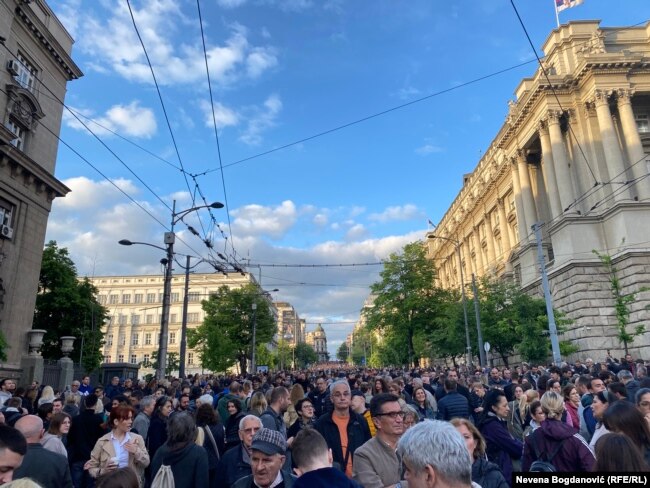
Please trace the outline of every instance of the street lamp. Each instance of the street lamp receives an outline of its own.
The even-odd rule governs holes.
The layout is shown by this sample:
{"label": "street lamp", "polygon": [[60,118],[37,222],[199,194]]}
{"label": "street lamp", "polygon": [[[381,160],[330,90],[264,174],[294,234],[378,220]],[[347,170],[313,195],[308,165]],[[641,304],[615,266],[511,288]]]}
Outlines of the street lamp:
{"label": "street lamp", "polygon": [[164,233],[164,239],[165,249],[155,245],[139,242],[132,242],[126,239],[119,241],[119,244],[124,245],[140,244],[147,245],[166,251],[167,256],[165,266],[163,298],[161,322],[158,356],[158,367],[156,373],[156,379],[164,379],[166,370],[168,343],[169,316],[170,310],[171,287],[174,253],[173,248],[175,241],[174,227],[177,222],[181,221],[188,213],[204,208],[212,208],[217,209],[225,207],[221,202],[214,202],[208,205],[198,206],[178,212],[176,212],[176,201],[173,202],[170,231]]}
{"label": "street lamp", "polygon": [[[257,302],[253,301],[252,306],[252,317],[253,321],[252,334],[252,340],[251,363],[251,373],[254,374],[256,373],[256,318]],[[269,291],[265,291],[260,295],[267,295],[272,292],[276,292],[280,290],[278,288]]]}
{"label": "street lamp", "polygon": [[[295,369],[295,345],[296,347],[295,341],[293,341],[292,356],[292,369]],[[286,341],[292,341],[294,338],[293,334],[288,332],[288,333],[283,334],[285,335],[283,336]]]}
{"label": "street lamp", "polygon": [[436,238],[446,240],[454,244],[457,255],[460,275],[460,281],[464,319],[466,342],[467,367],[470,367],[472,360],[471,347],[467,312],[465,290],[463,269],[460,246],[460,242],[456,239],[440,236],[436,236],[434,233],[429,234],[430,238],[434,239]]}

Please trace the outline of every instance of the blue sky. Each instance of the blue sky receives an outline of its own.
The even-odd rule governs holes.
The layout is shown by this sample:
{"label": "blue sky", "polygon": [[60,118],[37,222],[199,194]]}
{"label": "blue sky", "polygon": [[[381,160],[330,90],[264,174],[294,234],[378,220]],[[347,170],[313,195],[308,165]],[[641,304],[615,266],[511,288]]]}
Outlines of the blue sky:
{"label": "blue sky", "polygon": [[[197,6],[195,0],[131,0],[137,26],[151,60],[184,170],[195,177],[207,201],[228,201],[229,221],[225,209],[213,212],[224,234],[213,228],[207,211],[186,220],[213,240],[215,249],[228,255],[257,264],[343,264],[375,262],[424,236],[428,218],[437,223],[459,191],[464,173],[471,172],[501,126],[519,80],[533,73],[537,63],[508,0],[401,1],[291,0],[200,0],[214,105],[211,109]],[[61,138],[164,224],[169,223],[173,198],[181,209],[192,207],[193,178],[188,189],[156,89],[125,0],[49,0],[50,5],[76,40],[72,56],[86,76],[68,84],[66,103],[122,161],[111,154],[66,110]],[[73,192],[54,203],[47,238],[69,248],[81,274],[160,273],[159,252],[144,246],[128,248],[117,245],[119,238],[162,244],[163,226],[134,204],[70,150],[61,144],[55,173]],[[263,286],[280,289],[274,298],[291,302],[310,325],[324,321],[332,353],[351,329],[380,266],[359,266],[342,268],[261,268]],[[560,13],[561,22],[579,19],[602,19],[602,26],[627,26],[650,19],[648,0],[585,0],[584,4]],[[552,0],[515,1],[537,50],[556,25]],[[522,63],[528,63],[506,72],[298,144],[235,165],[231,164]],[[205,245],[180,225],[179,251],[207,255]],[[217,121],[223,173],[222,180],[212,115]]]}

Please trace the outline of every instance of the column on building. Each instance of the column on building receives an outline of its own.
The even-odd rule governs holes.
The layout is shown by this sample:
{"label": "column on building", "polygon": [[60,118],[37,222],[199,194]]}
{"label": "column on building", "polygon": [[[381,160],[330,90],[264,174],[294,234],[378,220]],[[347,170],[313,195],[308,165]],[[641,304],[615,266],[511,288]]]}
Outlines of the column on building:
{"label": "column on building", "polygon": [[612,184],[610,186],[613,193],[615,192],[614,201],[620,201],[629,199],[630,190],[622,187],[621,183],[627,180],[623,158],[609,105],[609,92],[601,90],[596,90],[595,97],[596,114],[601,135],[602,143],[608,170],[609,170],[609,180]]}
{"label": "column on building", "polygon": [[467,281],[468,276],[471,276],[471,274],[476,272],[474,262],[471,255],[471,239],[470,235],[464,235],[462,242],[463,243],[462,250],[462,256],[467,264],[465,276],[465,280]]}
{"label": "column on building", "polygon": [[517,221],[519,240],[523,245],[527,240],[527,225],[520,183],[518,166],[513,159],[511,166],[511,170],[513,185],[513,190],[515,201],[515,205]]}
{"label": "column on building", "polygon": [[624,136],[629,162],[630,169],[636,182],[631,188],[632,195],[637,195],[640,201],[650,198],[650,182],[648,178],[644,178],[647,173],[646,161],[647,156],[644,151],[637,127],[631,103],[631,99],[634,94],[632,90],[622,89],[617,91],[617,105]]}
{"label": "column on building", "polygon": [[472,235],[473,235],[475,253],[477,262],[477,270],[476,275],[481,277],[484,265],[482,253],[482,249],[480,235],[478,226],[474,226]]}
{"label": "column on building", "polygon": [[[558,110],[549,110],[547,119],[550,143],[551,149],[550,153],[556,179],[559,201],[560,199],[560,214],[553,215],[554,218],[564,212],[575,200],[571,180],[571,176],[568,159],[563,137],[560,126],[560,119],[563,113]],[[546,154],[542,145],[543,159],[546,159]]]}
{"label": "column on building", "polygon": [[562,206],[559,194],[551,143],[549,133],[548,122],[545,120],[541,120],[538,126],[538,132],[540,139],[542,154],[541,162],[542,172],[546,193],[548,197],[549,205],[552,219],[562,214]]}
{"label": "column on building", "polygon": [[496,205],[499,218],[499,225],[500,233],[503,245],[503,252],[506,253],[510,250],[512,246],[510,240],[509,231],[509,227],[505,210],[505,198],[497,198],[497,205]]}
{"label": "column on building", "polygon": [[494,236],[494,232],[492,226],[492,222],[488,213],[484,215],[484,222],[486,234],[487,253],[488,267],[492,267],[496,266],[496,258]]}
{"label": "column on building", "polygon": [[519,179],[523,205],[526,218],[526,236],[531,232],[530,228],[537,220],[535,201],[532,190],[530,174],[526,158],[525,151],[519,150],[517,153],[517,163],[519,171]]}

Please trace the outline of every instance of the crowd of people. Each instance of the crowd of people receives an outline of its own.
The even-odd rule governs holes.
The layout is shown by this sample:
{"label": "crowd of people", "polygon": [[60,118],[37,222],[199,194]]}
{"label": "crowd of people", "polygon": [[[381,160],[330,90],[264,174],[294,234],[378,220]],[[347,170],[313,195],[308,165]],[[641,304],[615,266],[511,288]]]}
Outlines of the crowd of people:
{"label": "crowd of people", "polygon": [[0,381],[0,485],[88,488],[141,487],[260,488],[344,487],[382,488],[463,486],[489,488],[509,488],[513,473],[533,471],[580,472],[638,472],[650,470],[650,382],[645,364],[628,356],[616,362],[609,356],[602,364],[588,360],[548,367],[537,365],[479,369],[460,367],[402,368],[340,368],[225,376],[203,375],[150,381],[114,378],[106,386],[92,385],[88,375],[60,392],[47,385],[16,388],[16,382],[8,378]]}

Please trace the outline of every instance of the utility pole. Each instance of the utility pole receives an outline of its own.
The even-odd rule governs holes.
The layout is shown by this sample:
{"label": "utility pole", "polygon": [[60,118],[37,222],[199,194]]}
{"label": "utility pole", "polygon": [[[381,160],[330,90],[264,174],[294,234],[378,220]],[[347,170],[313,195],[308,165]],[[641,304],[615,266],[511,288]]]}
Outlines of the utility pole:
{"label": "utility pole", "polygon": [[182,316],[181,335],[180,351],[179,374],[179,378],[183,381],[185,375],[187,340],[187,325],[188,303],[189,299],[188,295],[189,289],[189,284],[190,264],[191,256],[187,255],[186,258],[185,273],[184,296]]}
{"label": "utility pole", "polygon": [[537,222],[531,227],[535,234],[537,246],[537,251],[542,281],[542,285],[546,306],[553,359],[554,365],[559,365],[561,362],[561,357],[557,329],[554,316],[553,306],[545,264],[545,262],[542,245],[541,230],[541,222]]}
{"label": "utility pole", "polygon": [[252,320],[253,324],[252,331],[252,342],[251,363],[251,372],[253,375],[256,374],[256,316],[257,304],[254,300],[251,306],[252,308]]}
{"label": "utility pole", "polygon": [[479,359],[481,368],[484,368],[486,364],[486,358],[484,349],[484,345],[482,336],[482,332],[480,322],[480,310],[478,298],[478,289],[477,289],[475,276],[472,272],[472,286],[474,298],[474,302],[476,321],[478,342],[479,352]]}

